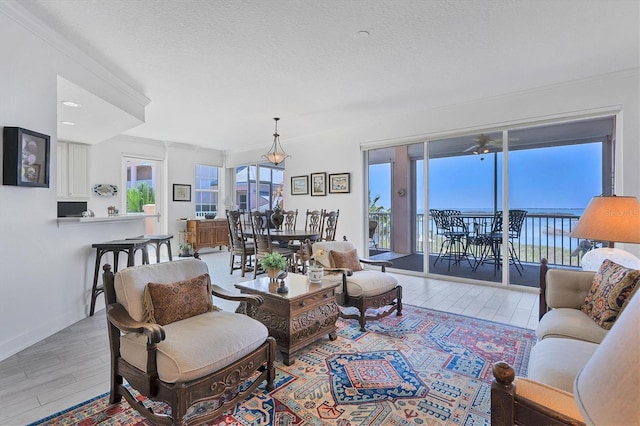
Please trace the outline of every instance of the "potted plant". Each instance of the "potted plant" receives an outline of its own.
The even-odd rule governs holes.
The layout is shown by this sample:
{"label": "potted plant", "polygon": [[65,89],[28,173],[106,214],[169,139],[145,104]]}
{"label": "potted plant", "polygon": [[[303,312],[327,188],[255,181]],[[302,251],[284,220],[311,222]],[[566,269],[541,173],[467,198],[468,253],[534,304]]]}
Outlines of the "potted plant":
{"label": "potted plant", "polygon": [[267,253],[261,260],[260,263],[262,267],[267,273],[271,281],[274,281],[276,277],[280,271],[285,269],[287,265],[287,261],[284,256],[277,252]]}

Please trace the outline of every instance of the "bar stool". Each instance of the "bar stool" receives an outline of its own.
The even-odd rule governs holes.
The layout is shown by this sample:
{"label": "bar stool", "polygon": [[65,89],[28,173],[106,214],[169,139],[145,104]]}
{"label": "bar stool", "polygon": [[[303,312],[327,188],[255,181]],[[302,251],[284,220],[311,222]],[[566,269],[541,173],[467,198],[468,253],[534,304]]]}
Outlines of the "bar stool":
{"label": "bar stool", "polygon": [[149,264],[147,246],[150,240],[142,238],[140,239],[115,240],[102,243],[98,243],[92,244],[92,248],[96,248],[96,259],[91,299],[90,316],[93,316],[98,295],[104,291],[103,287],[98,285],[98,279],[101,261],[102,256],[110,252],[114,254],[114,272],[118,271],[118,260],[120,252],[126,252],[128,257],[127,262],[127,266],[134,266],[135,252],[142,249],[142,264]]}
{"label": "bar stool", "polygon": [[146,234],[135,237],[126,239],[149,239],[149,245],[154,245],[156,254],[156,262],[159,263],[160,261],[160,249],[163,244],[167,246],[169,261],[172,261],[172,254],[170,241],[173,237],[173,235],[148,235]]}

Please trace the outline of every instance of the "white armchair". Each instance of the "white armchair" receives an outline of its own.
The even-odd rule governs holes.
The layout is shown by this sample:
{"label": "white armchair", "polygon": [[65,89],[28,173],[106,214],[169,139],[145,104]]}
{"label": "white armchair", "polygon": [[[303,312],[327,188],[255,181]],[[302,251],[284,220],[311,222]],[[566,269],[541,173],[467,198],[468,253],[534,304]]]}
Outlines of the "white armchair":
{"label": "white armchair", "polygon": [[[391,274],[385,273],[386,267],[391,266],[392,262],[384,261],[378,261],[358,258],[356,247],[349,241],[324,241],[313,243],[311,251],[315,260],[325,267],[325,280],[341,280],[343,285],[336,289],[337,302],[340,306],[357,308],[359,314],[351,314],[341,310],[340,316],[345,319],[355,319],[359,321],[361,331],[365,331],[365,325],[367,321],[380,319],[389,315],[395,311],[397,316],[402,316],[402,288]],[[380,267],[380,271],[361,268],[363,264]],[[377,309],[376,313],[367,315],[367,309]]]}

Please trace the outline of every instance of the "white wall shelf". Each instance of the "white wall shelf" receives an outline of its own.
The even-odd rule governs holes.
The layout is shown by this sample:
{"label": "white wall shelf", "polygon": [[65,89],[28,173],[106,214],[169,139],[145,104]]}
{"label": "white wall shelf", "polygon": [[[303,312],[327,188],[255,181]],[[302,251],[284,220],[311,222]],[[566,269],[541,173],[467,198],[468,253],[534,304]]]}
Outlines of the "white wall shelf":
{"label": "white wall shelf", "polygon": [[69,224],[85,224],[98,223],[113,222],[132,221],[141,220],[154,217],[159,220],[160,214],[129,213],[121,215],[101,217],[65,217],[56,219],[58,227],[62,224],[64,225]]}

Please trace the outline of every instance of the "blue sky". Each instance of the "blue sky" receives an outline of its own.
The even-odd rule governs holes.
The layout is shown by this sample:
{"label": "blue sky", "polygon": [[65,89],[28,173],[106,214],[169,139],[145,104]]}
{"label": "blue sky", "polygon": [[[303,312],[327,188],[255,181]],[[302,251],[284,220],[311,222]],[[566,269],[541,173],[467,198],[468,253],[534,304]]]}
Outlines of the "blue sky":
{"label": "blue sky", "polygon": [[[515,151],[510,154],[510,208],[579,209],[585,208],[591,198],[602,193],[602,169],[601,156],[602,144],[592,143]],[[430,193],[430,208],[487,209],[493,207],[493,168],[494,154],[490,153],[484,156],[484,161],[477,155],[444,158],[431,160],[429,173]],[[382,197],[378,203],[386,208],[390,207],[391,184],[389,164],[370,166],[370,185],[372,198],[378,194]],[[423,186],[419,181],[417,189],[417,202],[421,212]],[[498,153],[498,184],[502,178],[502,153]],[[417,176],[422,176],[422,162],[418,163]],[[498,206],[503,202],[498,194]],[[499,183],[498,193],[502,190]]]}

